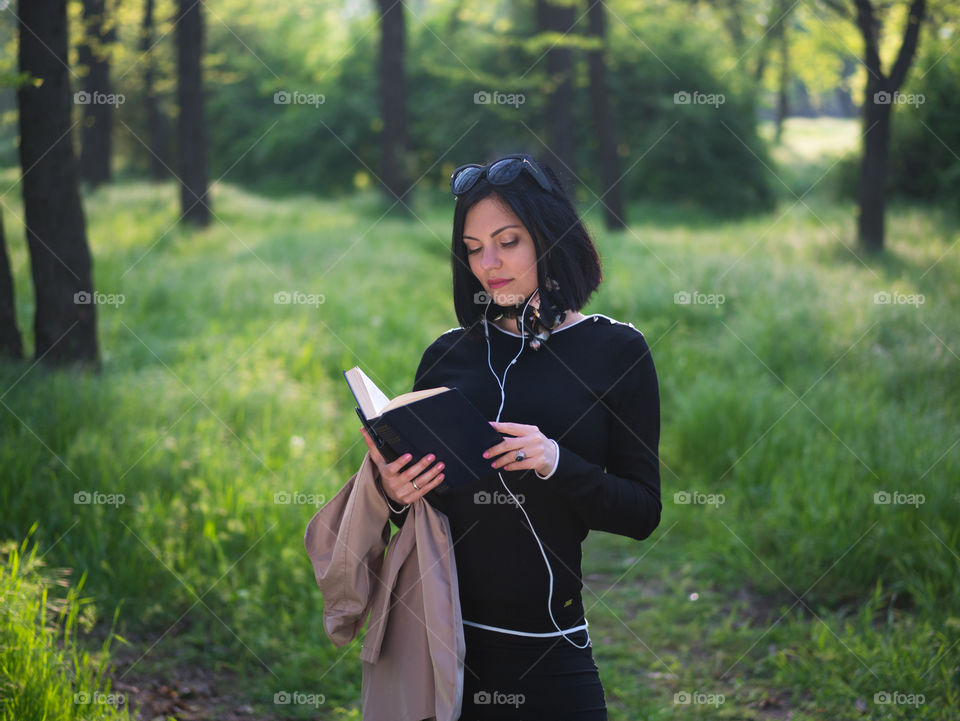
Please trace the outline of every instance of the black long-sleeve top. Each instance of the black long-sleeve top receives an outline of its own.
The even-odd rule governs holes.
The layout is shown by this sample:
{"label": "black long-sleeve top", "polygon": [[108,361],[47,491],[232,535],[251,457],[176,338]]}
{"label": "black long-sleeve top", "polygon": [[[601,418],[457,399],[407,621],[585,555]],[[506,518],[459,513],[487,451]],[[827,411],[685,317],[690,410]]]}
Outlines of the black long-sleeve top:
{"label": "black long-sleeve top", "polygon": [[[659,525],[661,509],[658,447],[660,430],[659,389],[654,363],[644,336],[634,326],[596,313],[554,332],[538,351],[527,346],[506,375],[504,408],[499,421],[534,425],[559,444],[559,461],[553,476],[543,481],[532,470],[502,471],[503,479],[524,506],[541,541],[554,573],[553,614],[562,629],[583,622],[581,544],[591,528],[643,540]],[[546,609],[550,583],[541,552],[524,518],[495,474],[468,492],[430,493],[427,498],[448,516],[452,531],[463,618],[475,622],[532,632],[555,631]],[[478,338],[457,327],[444,333],[426,349],[417,370],[413,391],[441,386],[458,387],[488,420],[496,420],[502,394],[488,365],[487,344],[481,330]],[[490,361],[499,378],[521,347],[521,336],[489,323]],[[407,510],[390,517],[401,526]]]}

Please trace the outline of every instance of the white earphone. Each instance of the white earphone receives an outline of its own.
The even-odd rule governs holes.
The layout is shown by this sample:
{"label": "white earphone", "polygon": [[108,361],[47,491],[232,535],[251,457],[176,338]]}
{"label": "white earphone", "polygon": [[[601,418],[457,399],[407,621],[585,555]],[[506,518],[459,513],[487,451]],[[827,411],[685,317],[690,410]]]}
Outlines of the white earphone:
{"label": "white earphone", "polygon": [[[559,626],[554,618],[551,607],[553,592],[553,576],[552,569],[541,542],[526,511],[504,481],[502,473],[498,472],[502,485],[513,500],[516,508],[523,513],[537,542],[547,568],[549,579],[549,593],[547,603],[548,614],[555,628],[570,644],[579,649],[586,648],[590,643],[589,631],[585,620],[583,628],[587,636],[585,643],[580,645],[571,640]],[[499,423],[505,400],[505,394],[504,390],[506,376],[510,368],[523,352],[526,340],[525,335],[525,314],[527,307],[534,297],[535,293],[526,301],[521,317],[521,350],[510,362],[504,372],[502,379],[498,377],[492,366],[487,314],[492,298],[488,293],[488,301],[484,311],[484,331],[487,342],[488,360],[488,365],[501,391],[501,402],[496,419]],[[545,634],[530,634],[520,633],[520,635],[541,636]]]}

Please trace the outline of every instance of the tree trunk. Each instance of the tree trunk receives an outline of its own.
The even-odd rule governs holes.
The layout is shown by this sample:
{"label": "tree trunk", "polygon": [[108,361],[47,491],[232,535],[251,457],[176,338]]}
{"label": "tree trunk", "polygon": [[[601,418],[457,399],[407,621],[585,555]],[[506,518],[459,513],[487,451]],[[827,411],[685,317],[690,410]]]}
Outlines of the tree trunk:
{"label": "tree trunk", "polygon": [[882,250],[884,243],[884,223],[891,112],[892,105],[874,102],[877,84],[868,82],[867,95],[863,110],[864,128],[864,149],[861,161],[859,195],[858,226],[859,241],[869,250]]}
{"label": "tree trunk", "polygon": [[[575,133],[573,116],[574,98],[573,74],[574,70],[572,49],[561,45],[555,45],[546,52],[548,86],[553,89],[548,94],[546,109],[547,115],[545,125],[547,129],[548,155],[560,180],[574,203],[576,199],[577,179],[574,155],[574,139]],[[539,32],[570,33],[575,23],[575,10],[572,5],[562,6],[552,4],[549,0],[536,0],[537,27]]]}
{"label": "tree trunk", "polygon": [[95,307],[92,297],[91,259],[87,243],[84,215],[78,190],[77,171],[71,132],[71,92],[68,75],[66,0],[19,0],[19,70],[41,80],[42,84],[26,83],[18,88],[22,185],[26,230],[36,301],[35,321],[35,358],[52,364],[84,363],[99,367]]}
{"label": "tree trunk", "polygon": [[109,77],[109,63],[107,47],[115,38],[115,30],[105,31],[106,19],[105,0],[83,0],[83,40],[78,49],[78,62],[88,70],[83,82],[83,93],[78,94],[79,101],[83,106],[83,119],[80,164],[80,177],[93,187],[110,181],[111,174],[110,164],[111,156],[111,127],[113,107]]}
{"label": "tree trunk", "polygon": [[781,55],[780,78],[779,76],[777,105],[775,123],[775,142],[779,144],[782,139],[783,128],[785,120],[789,112],[789,91],[791,75],[789,49],[789,37],[785,21],[779,25],[779,35],[778,40],[780,44]]}
{"label": "tree trunk", "polygon": [[606,47],[605,10],[602,0],[588,0],[589,36],[602,42],[602,48],[588,52],[590,93],[594,127],[597,134],[601,187],[600,199],[604,207],[605,226],[610,230],[620,230],[626,228],[626,218],[620,183],[620,165],[617,153],[617,133],[610,106],[607,84],[607,72],[604,52]]}
{"label": "tree trunk", "polygon": [[178,145],[182,217],[188,223],[201,226],[208,226],[210,219],[210,199],[208,188],[202,66],[204,30],[202,12],[202,3],[197,0],[179,0],[179,12],[176,24],[176,38],[178,62],[179,141]]}
{"label": "tree trunk", "polygon": [[407,169],[407,158],[408,154],[406,94],[404,65],[405,47],[405,27],[404,8],[402,0],[378,0],[380,15],[381,39],[378,69],[380,109],[383,121],[381,137],[381,182],[389,201],[396,204],[394,209],[405,215],[410,215],[409,196],[411,189]]}
{"label": "tree trunk", "polygon": [[853,0],[857,12],[856,22],[864,42],[864,64],[867,70],[866,95],[863,108],[864,126],[864,142],[859,190],[858,239],[862,246],[871,251],[883,250],[884,243],[884,224],[886,181],[892,108],[898,91],[914,58],[919,36],[919,28],[925,14],[925,0],[913,0],[908,15],[899,52],[889,76],[883,74],[878,50],[880,31],[879,23],[870,0]]}
{"label": "tree trunk", "polygon": [[0,212],[0,357],[4,357],[19,360],[23,358],[23,351],[21,337],[16,322],[14,286],[6,248],[2,212]]}
{"label": "tree trunk", "polygon": [[151,178],[156,181],[164,181],[170,178],[169,167],[171,163],[169,147],[169,135],[167,119],[162,112],[156,95],[154,79],[156,68],[154,49],[154,0],[145,0],[139,49],[142,55],[145,55],[143,80],[144,104],[150,151]]}

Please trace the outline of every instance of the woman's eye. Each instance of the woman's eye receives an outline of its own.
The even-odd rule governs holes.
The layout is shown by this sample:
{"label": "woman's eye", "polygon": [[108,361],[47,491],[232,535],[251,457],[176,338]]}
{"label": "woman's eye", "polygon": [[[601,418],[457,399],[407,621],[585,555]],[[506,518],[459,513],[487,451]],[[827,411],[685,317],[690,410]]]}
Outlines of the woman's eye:
{"label": "woman's eye", "polygon": [[[501,247],[509,247],[517,245],[519,243],[519,239],[514,239],[514,240],[501,244]],[[467,251],[467,255],[472,255],[480,251],[482,248],[476,248],[471,250],[469,248]]]}

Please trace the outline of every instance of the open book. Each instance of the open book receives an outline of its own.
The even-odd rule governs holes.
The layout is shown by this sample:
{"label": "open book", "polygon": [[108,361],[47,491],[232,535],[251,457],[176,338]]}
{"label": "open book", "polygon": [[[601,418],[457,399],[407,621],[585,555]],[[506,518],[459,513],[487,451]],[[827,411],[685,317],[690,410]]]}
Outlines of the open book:
{"label": "open book", "polygon": [[410,466],[431,452],[437,457],[434,463],[444,462],[444,480],[433,490],[441,494],[454,490],[472,487],[485,477],[496,474],[489,459],[484,459],[481,453],[503,440],[503,436],[496,431],[459,389],[444,387],[427,389],[402,394],[390,400],[358,366],[343,372],[357,403],[356,413],[386,461],[391,462],[409,452],[412,456]]}

